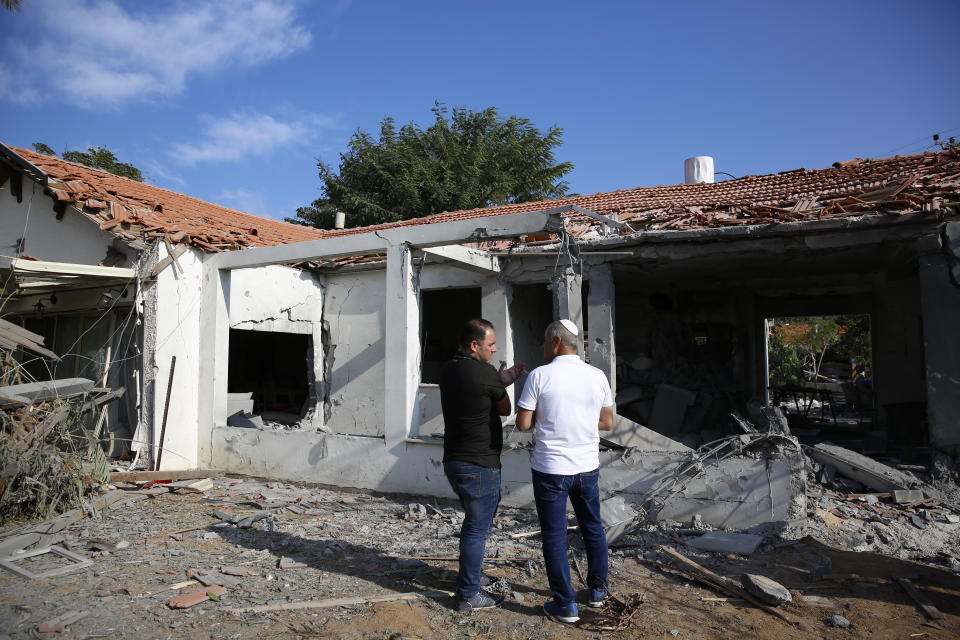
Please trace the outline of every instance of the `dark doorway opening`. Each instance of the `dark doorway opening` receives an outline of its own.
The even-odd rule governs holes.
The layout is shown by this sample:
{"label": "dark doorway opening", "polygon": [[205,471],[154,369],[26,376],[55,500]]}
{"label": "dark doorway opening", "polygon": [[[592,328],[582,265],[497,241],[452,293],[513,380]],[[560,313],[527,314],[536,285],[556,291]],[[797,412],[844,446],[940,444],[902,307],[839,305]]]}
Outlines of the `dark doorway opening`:
{"label": "dark doorway opening", "polygon": [[422,363],[421,382],[431,384],[439,383],[439,373],[443,364],[451,358],[457,350],[457,343],[461,326],[468,320],[481,317],[481,289],[477,287],[421,291],[421,335]]}
{"label": "dark doorway opening", "polygon": [[543,364],[542,346],[544,332],[548,324],[553,321],[553,292],[546,283],[513,285],[510,307],[515,362],[524,362],[528,371]]}
{"label": "dark doorway opening", "polygon": [[253,403],[253,412],[268,420],[285,424],[295,424],[304,416],[308,398],[313,356],[312,341],[309,335],[236,329],[230,329],[228,393],[252,393]]}

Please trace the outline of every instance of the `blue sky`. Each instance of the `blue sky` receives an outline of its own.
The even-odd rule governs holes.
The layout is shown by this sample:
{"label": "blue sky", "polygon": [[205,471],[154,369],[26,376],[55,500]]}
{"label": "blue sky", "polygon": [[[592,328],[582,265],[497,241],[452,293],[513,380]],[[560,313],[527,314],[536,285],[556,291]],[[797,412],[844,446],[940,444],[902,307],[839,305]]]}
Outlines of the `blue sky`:
{"label": "blue sky", "polygon": [[252,0],[168,2],[85,0],[24,0],[22,12],[0,11],[0,141],[24,148],[39,140],[59,151],[104,145],[143,170],[150,183],[261,215],[282,218],[320,195],[314,158],[334,163],[357,127],[375,133],[383,116],[429,124],[434,100],[479,110],[494,105],[502,114],[525,116],[542,128],[559,125],[566,141],[556,155],[577,165],[568,176],[572,192],[584,193],[681,182],[684,157],[714,155],[717,169],[737,176],[828,166],[836,160],[920,152],[929,146],[932,132],[960,136],[960,86],[958,82],[960,5],[956,0],[756,2],[485,2]]}

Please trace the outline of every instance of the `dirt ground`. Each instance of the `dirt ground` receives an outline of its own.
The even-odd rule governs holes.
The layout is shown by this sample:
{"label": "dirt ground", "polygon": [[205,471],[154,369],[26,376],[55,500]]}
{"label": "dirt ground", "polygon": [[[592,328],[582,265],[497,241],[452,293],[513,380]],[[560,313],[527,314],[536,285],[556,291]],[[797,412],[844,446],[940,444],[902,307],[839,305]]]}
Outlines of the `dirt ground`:
{"label": "dirt ground", "polygon": [[[482,637],[507,640],[611,638],[957,638],[960,621],[960,578],[948,570],[876,553],[839,550],[807,537],[747,557],[705,553],[674,544],[675,549],[716,572],[737,579],[746,572],[768,576],[790,589],[795,600],[780,609],[804,624],[799,629],[767,613],[648,561],[668,563],[668,557],[640,544],[611,551],[611,588],[620,598],[641,600],[624,631],[604,630],[618,620],[585,612],[579,626],[557,624],[543,617],[539,608],[548,595],[537,538],[511,539],[508,534],[536,529],[534,513],[501,508],[487,550],[494,558],[485,569],[508,598],[502,609],[460,614],[450,608],[451,598],[436,592],[452,590],[457,563],[418,557],[455,557],[460,514],[453,504],[420,498],[373,495],[247,479],[218,478],[214,489],[201,493],[169,493],[115,505],[96,519],[84,519],[69,527],[62,545],[93,560],[93,566],[60,576],[30,580],[0,569],[0,633],[10,638],[249,638],[434,639]],[[204,589],[199,583],[168,589],[187,580],[189,570],[211,571],[221,567],[245,568],[253,575],[243,576],[221,596],[186,609],[170,609],[166,603],[174,597]],[[228,609],[348,597],[398,594],[424,591],[417,599],[327,608],[238,613]],[[907,574],[946,617],[932,625],[899,585],[890,578]],[[37,634],[37,625],[71,610],[89,613],[59,633]],[[268,512],[276,514],[244,530],[211,516],[214,508],[240,516]],[[46,555],[17,563],[37,572],[64,561]],[[113,552],[92,550],[91,537],[131,543]],[[849,620],[850,628],[833,628],[824,622],[837,613]],[[279,568],[283,556],[307,565],[299,568]],[[830,572],[820,579],[826,562]]]}

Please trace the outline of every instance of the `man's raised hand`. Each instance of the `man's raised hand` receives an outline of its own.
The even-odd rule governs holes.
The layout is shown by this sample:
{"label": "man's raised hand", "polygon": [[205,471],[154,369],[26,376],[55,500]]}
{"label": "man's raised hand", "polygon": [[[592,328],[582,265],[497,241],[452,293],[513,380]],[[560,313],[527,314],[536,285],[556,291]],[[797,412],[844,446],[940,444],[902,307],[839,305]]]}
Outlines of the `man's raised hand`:
{"label": "man's raised hand", "polygon": [[512,384],[524,373],[525,369],[524,363],[520,362],[515,363],[512,367],[507,368],[505,361],[500,361],[499,375],[504,386],[508,386]]}

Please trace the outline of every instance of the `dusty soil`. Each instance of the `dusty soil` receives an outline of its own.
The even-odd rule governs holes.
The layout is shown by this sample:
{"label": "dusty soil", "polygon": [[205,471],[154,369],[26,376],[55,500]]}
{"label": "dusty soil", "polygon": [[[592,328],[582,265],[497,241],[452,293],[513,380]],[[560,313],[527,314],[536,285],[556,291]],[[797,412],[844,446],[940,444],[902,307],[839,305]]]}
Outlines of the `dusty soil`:
{"label": "dusty soil", "polygon": [[[957,637],[960,626],[960,578],[947,570],[877,553],[837,550],[808,537],[747,557],[705,553],[675,545],[680,552],[723,575],[737,579],[744,572],[763,574],[790,588],[795,600],[780,609],[805,625],[797,629],[765,612],[647,561],[667,562],[667,557],[643,545],[611,551],[611,588],[624,599],[638,593],[643,600],[625,631],[601,630],[615,621],[586,612],[579,626],[560,625],[541,616],[540,606],[549,594],[539,555],[539,538],[513,540],[506,534],[536,529],[534,514],[522,510],[500,509],[487,553],[497,558],[486,569],[508,595],[504,608],[460,615],[450,608],[450,597],[435,592],[452,590],[456,562],[412,559],[404,556],[455,556],[460,514],[452,504],[423,499],[340,492],[326,488],[222,478],[205,494],[169,493],[129,503],[120,502],[97,519],[84,519],[67,530],[64,545],[94,560],[92,567],[57,577],[31,580],[0,570],[0,632],[12,638],[251,638],[436,639],[475,637],[516,640],[556,638],[933,638]],[[188,579],[188,570],[213,570],[223,566],[248,568],[254,575],[241,577],[223,596],[180,611],[166,605],[173,597],[204,589],[198,584],[164,590]],[[333,598],[417,592],[427,594],[412,600],[317,609],[232,614],[227,609]],[[891,576],[906,574],[946,616],[934,628]],[[268,519],[243,530],[210,516],[214,508],[243,516],[268,510],[276,515],[271,532]],[[58,634],[36,634],[37,625],[72,609],[90,613]],[[90,549],[89,539],[96,537],[128,541],[131,546],[107,553]],[[63,562],[43,555],[29,563],[34,571]],[[851,627],[840,630],[824,623],[836,613],[850,620]],[[280,569],[281,556],[301,560],[305,568]],[[817,579],[826,559],[831,559],[827,578]]]}

